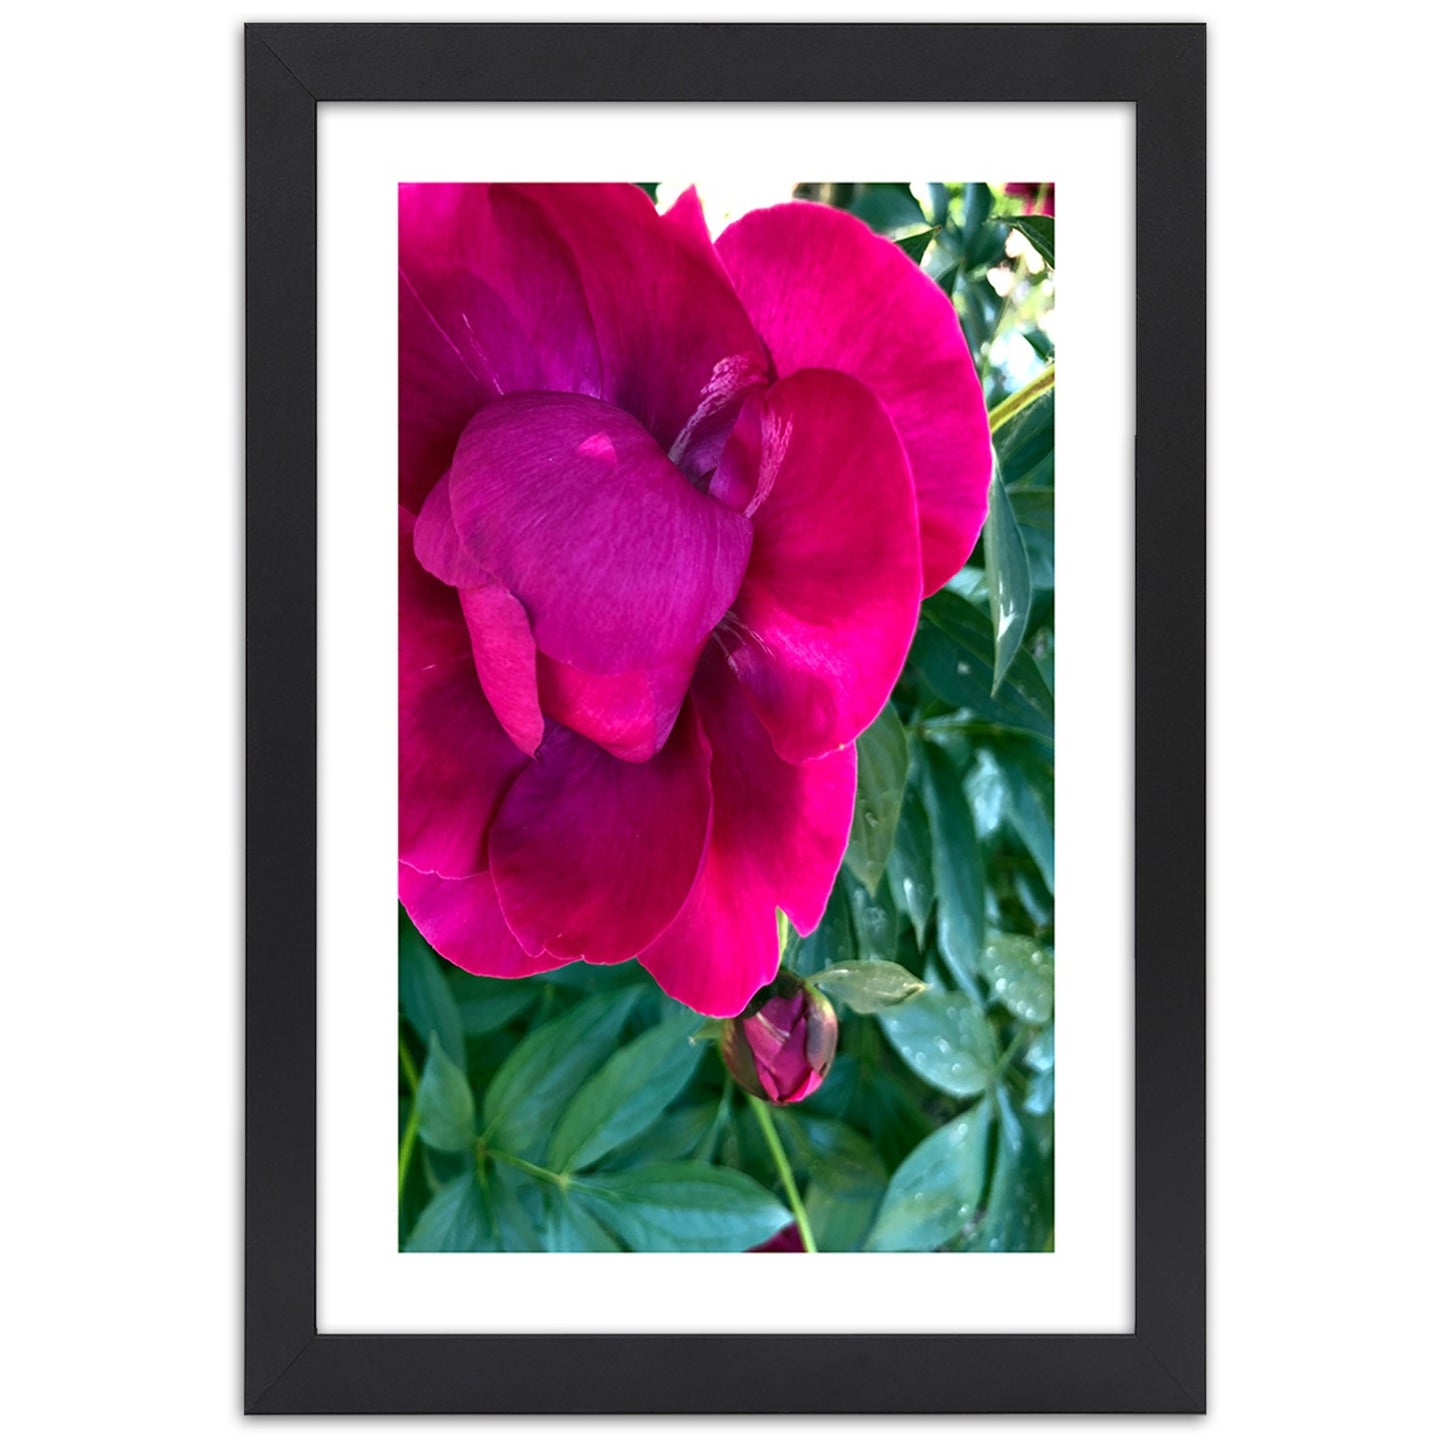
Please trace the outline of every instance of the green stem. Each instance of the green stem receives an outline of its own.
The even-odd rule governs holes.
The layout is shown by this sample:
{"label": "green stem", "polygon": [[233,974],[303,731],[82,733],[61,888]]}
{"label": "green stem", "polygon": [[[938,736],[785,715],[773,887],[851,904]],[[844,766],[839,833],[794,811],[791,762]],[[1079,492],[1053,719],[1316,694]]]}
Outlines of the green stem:
{"label": "green stem", "polygon": [[414,1096],[417,1091],[419,1082],[419,1075],[413,1060],[403,1038],[399,1035],[398,1040],[400,1061],[409,1089]]}
{"label": "green stem", "polygon": [[809,1221],[793,1174],[767,1104],[755,1096],[749,1095],[749,1101],[780,1175],[784,1190],[795,1217],[805,1252],[812,1253],[818,1252]]}
{"label": "green stem", "polygon": [[989,413],[990,434],[996,435],[1003,426],[1035,401],[1053,388],[1055,383],[1055,363],[1049,362],[1041,373],[1019,390],[999,403]]}
{"label": "green stem", "polygon": [[906,730],[923,737],[944,737],[956,735],[965,735],[998,738],[1035,737],[1039,735],[1024,728],[1017,728],[970,719],[958,719],[927,720],[905,726]]}
{"label": "green stem", "polygon": [[565,1188],[571,1181],[568,1175],[559,1174],[514,1155],[493,1149],[485,1149],[485,1153],[499,1162],[559,1187]]}
{"label": "green stem", "polygon": [[404,1190],[411,1157],[418,1136],[419,1122],[419,1111],[414,1100],[413,1102],[399,1148],[398,1177],[399,1199]]}
{"label": "green stem", "polygon": [[419,1079],[417,1071],[403,1038],[399,1034],[398,1039],[400,1063],[412,1097],[412,1104],[399,1148],[398,1165],[398,1181],[399,1199],[405,1187],[406,1178],[419,1130],[419,1112],[416,1101]]}
{"label": "green stem", "polygon": [[999,1059],[995,1069],[995,1076],[1001,1078],[1025,1044],[1031,1044],[1037,1036],[1037,1031],[1022,1024],[1018,1031]]}

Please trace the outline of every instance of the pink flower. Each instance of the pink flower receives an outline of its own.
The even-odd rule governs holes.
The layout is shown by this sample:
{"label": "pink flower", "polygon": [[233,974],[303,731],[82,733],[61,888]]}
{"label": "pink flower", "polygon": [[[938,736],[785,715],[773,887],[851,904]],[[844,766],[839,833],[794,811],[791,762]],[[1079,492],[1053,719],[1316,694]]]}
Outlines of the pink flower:
{"label": "pink flower", "polygon": [[1054,183],[1034,182],[1017,182],[1006,184],[1004,188],[1006,195],[1028,198],[1024,214],[1038,214],[1053,218],[1054,214]]}
{"label": "pink flower", "polygon": [[757,997],[741,1016],[729,1020],[724,1027],[721,1049],[730,1074],[745,1091],[776,1104],[797,1103],[821,1087],[836,1052],[838,1031],[836,1014],[830,1002],[820,993],[789,974],[782,974],[763,996]]}
{"label": "pink flower", "polygon": [[416,185],[400,192],[400,896],[418,929],[445,958],[474,973],[519,977],[581,958],[599,964],[638,958],[668,993],[700,1012],[731,1016],[777,971],[776,907],[805,934],[817,926],[846,844],[855,790],[855,738],[881,710],[904,663],[922,596],[940,587],[965,561],[982,524],[991,463],[980,386],[950,302],[900,251],[845,214],[799,202],[749,214],[711,243],[692,191],[662,217],[634,186]]}

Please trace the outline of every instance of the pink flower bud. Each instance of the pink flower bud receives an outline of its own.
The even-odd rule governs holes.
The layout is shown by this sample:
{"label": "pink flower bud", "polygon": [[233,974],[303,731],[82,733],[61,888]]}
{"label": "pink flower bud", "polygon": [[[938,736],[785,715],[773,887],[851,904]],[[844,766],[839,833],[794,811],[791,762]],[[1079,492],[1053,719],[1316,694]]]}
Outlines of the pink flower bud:
{"label": "pink flower bud", "polygon": [[763,1243],[746,1252],[806,1252],[797,1223],[791,1223]]}
{"label": "pink flower bud", "polygon": [[722,1044],[724,1058],[732,1076],[745,1091],[774,1103],[796,1103],[814,1092],[823,1083],[837,1047],[837,1019],[833,1007],[823,995],[792,975],[780,974],[774,983],[757,994],[742,1015],[725,1023]]}

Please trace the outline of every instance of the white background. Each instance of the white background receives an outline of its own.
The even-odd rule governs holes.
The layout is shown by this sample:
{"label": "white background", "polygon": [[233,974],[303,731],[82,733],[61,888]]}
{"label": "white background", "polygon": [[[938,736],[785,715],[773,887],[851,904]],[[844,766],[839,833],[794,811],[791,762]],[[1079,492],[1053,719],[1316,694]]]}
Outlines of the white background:
{"label": "white background", "polygon": [[[319,510],[318,959],[319,965],[318,1326],[323,1332],[506,1331],[1128,1331],[1133,1329],[1132,859],[1133,107],[1117,106],[527,106],[430,105],[324,106],[319,119]],[[816,1260],[770,1256],[400,1255],[395,1240],[395,919],[396,785],[395,496],[396,179],[613,179],[631,174],[683,175],[706,158],[698,190],[708,200],[734,195],[746,208],[788,194],[788,181],[759,186],[763,166],[790,166],[794,175],[948,175],[981,156],[967,175],[1051,177],[1069,215],[1069,271],[1051,324],[1067,383],[1059,392],[1057,469],[1069,478],[1058,515],[1059,625],[1057,855],[1060,971],[1055,1252],[1028,1256],[832,1255]]]}
{"label": "white background", "polygon": [[[5,1425],[25,1441],[134,1431],[160,1442],[265,1437],[371,1440],[479,1430],[473,1422],[243,1423],[240,1416],[240,18],[233,3],[62,6],[7,21],[5,293],[5,834],[7,894]],[[1211,21],[1211,792],[1210,1081],[1211,1415],[1205,1422],[987,1422],[967,1427],[975,1441],[1056,1438],[1066,1430],[1150,1440],[1201,1431],[1230,1441],[1428,1430],[1440,1279],[1434,1196],[1423,1175],[1439,1133],[1438,758],[1422,748],[1440,729],[1432,679],[1440,650],[1436,291],[1438,24],[1421,6],[1245,4],[1055,4],[1031,18],[1200,17]],[[530,6],[528,18],[1020,18],[996,5],[788,3],[785,8],[626,4]],[[593,1424],[590,1437],[807,1439],[957,1436],[957,1422],[738,1422]],[[578,1423],[487,1425],[492,1440],[578,1439]],[[393,18],[389,8],[312,1],[305,18]],[[432,2],[424,18],[522,18],[522,11]]]}

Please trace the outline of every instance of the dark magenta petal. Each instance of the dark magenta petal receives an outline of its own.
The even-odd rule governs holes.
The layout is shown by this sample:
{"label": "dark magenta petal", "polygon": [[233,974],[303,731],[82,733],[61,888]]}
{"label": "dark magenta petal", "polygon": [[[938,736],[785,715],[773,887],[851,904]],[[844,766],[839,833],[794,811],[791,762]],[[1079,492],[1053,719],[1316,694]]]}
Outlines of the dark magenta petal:
{"label": "dark magenta petal", "polygon": [[717,249],[781,377],[808,367],[833,368],[858,377],[879,397],[905,445],[916,489],[925,593],[934,592],[959,570],[973,548],[984,519],[991,468],[990,433],[981,388],[955,312],[944,292],[894,244],[873,234],[859,220],[827,207],[798,202],[746,214],[718,237]]}
{"label": "dark magenta petal", "polygon": [[691,891],[707,844],[711,811],[708,765],[711,750],[693,709],[684,707],[666,745],[646,763],[626,763],[564,727],[551,726],[535,759],[511,787],[491,828],[488,859],[504,917],[523,948],[601,963],[625,962],[647,947],[676,915]]}
{"label": "dark magenta petal", "polygon": [[415,870],[403,862],[399,868],[399,897],[410,918],[427,942],[444,958],[468,972],[493,977],[520,977],[554,969],[569,961],[546,954],[530,957],[519,945],[502,918],[491,877],[485,872],[454,880]]}
{"label": "dark magenta petal", "polygon": [[432,488],[449,466],[457,440],[470,417],[496,393],[494,387],[474,373],[447,339],[404,278],[399,283],[399,488],[401,505],[417,513]]}
{"label": "dark magenta petal", "polygon": [[482,586],[496,582],[496,578],[467,552],[457,531],[451,504],[449,468],[428,495],[414,524],[414,545],[417,557],[425,569],[448,586],[459,589]]}
{"label": "dark magenta petal", "polygon": [[715,649],[708,649],[702,660],[692,694],[712,746],[713,828],[703,872],[677,920],[639,959],[668,994],[701,1013],[734,1017],[776,972],[779,956],[775,908],[782,907],[803,934],[818,926],[845,850],[853,812],[857,754],[852,746],[798,766],[784,762]]}
{"label": "dark magenta petal", "polygon": [[762,466],[763,424],[766,413],[766,392],[753,392],[744,404],[708,484],[708,494],[733,509],[750,516],[760,484],[764,485]]}
{"label": "dark magenta petal", "polygon": [[403,293],[413,293],[421,313],[433,321],[431,346],[438,351],[449,350],[492,396],[518,390],[562,390],[601,395],[602,367],[590,312],[574,255],[533,199],[514,186],[419,184],[399,187],[399,261]]}
{"label": "dark magenta petal", "polygon": [[746,1252],[758,1253],[767,1252],[805,1252],[805,1247],[802,1241],[801,1234],[796,1223],[792,1223],[763,1243]]}
{"label": "dark magenta petal", "polygon": [[[452,520],[468,557],[485,575],[498,581],[525,607],[539,651],[574,667],[602,675],[649,669],[693,658],[736,594],[752,540],[748,520],[693,488],[633,417],[604,403],[578,396],[532,393],[504,397],[486,408],[469,424],[458,446],[448,482]],[[433,554],[419,528],[418,557],[432,571],[444,561]]]}
{"label": "dark magenta petal", "polygon": [[[740,593],[719,633],[739,679],[782,757],[798,763],[849,743],[877,717],[899,675],[917,623],[920,600],[919,546],[908,464],[888,417],[867,387],[843,373],[813,370],[787,377],[766,393],[752,499],[748,504],[754,527],[752,554]],[[734,470],[734,456],[725,454],[719,473]],[[739,436],[739,451],[753,447],[748,437]]]}
{"label": "dark magenta petal", "polygon": [[458,879],[485,867],[487,828],[503,793],[526,761],[496,720],[477,682],[467,630],[454,592],[426,574],[413,555],[409,514],[403,514],[399,551],[399,839],[401,860],[417,869]]}
{"label": "dark magenta petal", "polygon": [[683,703],[695,664],[691,659],[646,670],[607,675],[591,674],[541,654],[537,660],[541,705],[548,716],[597,743],[624,761],[641,762],[653,756],[665,743]]}
{"label": "dark magenta petal", "polygon": [[565,242],[574,258],[594,324],[605,375],[603,397],[639,418],[668,454],[695,477],[708,468],[686,454],[721,439],[697,417],[700,410],[721,425],[729,421],[748,390],[767,380],[767,360],[754,329],[721,265],[695,207],[680,202],[663,218],[639,188],[629,185],[548,185],[519,188],[546,218],[553,234]]}

